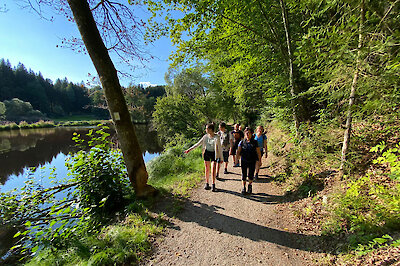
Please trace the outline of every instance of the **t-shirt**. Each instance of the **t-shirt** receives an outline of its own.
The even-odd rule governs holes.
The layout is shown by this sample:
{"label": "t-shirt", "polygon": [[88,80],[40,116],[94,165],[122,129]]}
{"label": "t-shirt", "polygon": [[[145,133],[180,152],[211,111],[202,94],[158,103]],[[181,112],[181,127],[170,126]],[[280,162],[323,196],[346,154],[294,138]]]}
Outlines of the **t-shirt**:
{"label": "t-shirt", "polygon": [[258,147],[258,143],[255,139],[247,140],[245,139],[241,141],[240,140],[239,147],[241,147],[241,158],[243,161],[250,162],[256,161],[258,160],[258,156],[256,148]]}
{"label": "t-shirt", "polygon": [[237,130],[233,130],[231,133],[235,139],[235,141],[239,141],[244,138],[244,134],[243,131],[239,130],[235,131]]}
{"label": "t-shirt", "polygon": [[207,134],[206,136],[206,140],[205,138],[206,146],[206,150],[213,152],[215,151],[215,144],[217,135],[213,135],[215,136],[212,138],[210,138]]}
{"label": "t-shirt", "polygon": [[253,139],[257,140],[258,144],[258,147],[260,147],[260,149],[264,148],[264,140],[265,140],[268,138],[264,135],[266,134],[262,134],[260,137],[255,134],[255,138]]}
{"label": "t-shirt", "polygon": [[230,133],[226,131],[225,132],[219,131],[217,134],[219,135],[222,146],[222,150],[225,151],[229,151],[230,145]]}

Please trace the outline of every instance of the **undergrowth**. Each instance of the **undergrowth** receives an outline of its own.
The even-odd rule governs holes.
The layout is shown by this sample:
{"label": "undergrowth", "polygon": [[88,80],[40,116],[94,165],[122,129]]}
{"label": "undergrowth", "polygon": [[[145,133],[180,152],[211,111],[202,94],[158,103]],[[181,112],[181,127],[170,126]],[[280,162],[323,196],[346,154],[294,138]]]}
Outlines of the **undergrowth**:
{"label": "undergrowth", "polygon": [[156,188],[170,192],[178,196],[188,196],[191,189],[195,187],[202,179],[202,174],[204,170],[204,164],[201,155],[201,149],[198,148],[187,154],[184,154],[184,150],[186,150],[191,142],[185,143],[182,140],[178,139],[169,144],[163,153],[148,163],[147,167],[149,175],[149,183]]}
{"label": "undergrowth", "polygon": [[271,166],[274,181],[281,185],[294,200],[298,199],[307,198],[305,202],[300,200],[294,209],[295,214],[302,219],[306,219],[304,226],[320,228],[323,235],[335,240],[328,249],[337,252],[354,256],[362,256],[379,248],[385,247],[390,249],[399,245],[400,215],[400,125],[397,121],[383,121],[378,120],[374,122],[355,122],[350,151],[346,168],[347,173],[341,181],[334,175],[340,164],[340,154],[343,136],[343,129],[336,128],[332,125],[325,125],[317,124],[303,125],[300,136],[297,138],[282,127],[276,124],[269,140],[269,150],[273,155]]}
{"label": "undergrowth", "polygon": [[[126,265],[137,264],[151,248],[150,239],[161,232],[166,224],[163,213],[157,214],[151,213],[148,209],[150,202],[135,200],[134,196],[128,197],[130,201],[111,221],[109,220],[95,229],[74,231],[72,226],[71,237],[65,240],[65,245],[53,245],[51,239],[47,246],[36,245],[34,249],[27,249],[31,256],[26,265]],[[176,211],[180,210],[179,198],[188,196],[190,190],[198,184],[203,172],[203,164],[200,148],[183,156],[183,151],[190,143],[183,144],[182,140],[177,139],[174,143],[170,143],[162,154],[147,165],[150,178],[148,182],[160,190],[173,195],[177,198],[172,204]],[[99,156],[87,157],[88,162],[84,163],[72,160],[70,163],[74,169],[78,167],[90,167],[91,162],[104,165],[106,161],[112,161],[115,166],[123,163],[122,157],[103,158],[98,162]],[[99,195],[92,204],[91,209],[106,206],[106,201]],[[105,134],[102,143],[98,144],[101,149],[109,149]],[[97,193],[97,189],[92,189],[90,193]],[[112,177],[112,172],[106,172]],[[115,176],[121,173],[115,171]],[[93,215],[87,219],[93,219]]]}

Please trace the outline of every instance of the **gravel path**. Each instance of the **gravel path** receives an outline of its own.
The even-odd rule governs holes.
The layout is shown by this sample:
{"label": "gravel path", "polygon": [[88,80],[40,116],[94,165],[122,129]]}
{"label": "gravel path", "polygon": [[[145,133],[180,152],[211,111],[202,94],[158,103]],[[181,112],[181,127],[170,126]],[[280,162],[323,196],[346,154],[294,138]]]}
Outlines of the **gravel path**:
{"label": "gravel path", "polygon": [[[230,174],[222,175],[222,181],[217,181],[218,192],[205,191],[202,186],[195,190],[192,195],[184,204],[184,210],[180,212],[178,216],[170,219],[172,225],[166,232],[164,236],[156,238],[154,252],[148,259],[142,262],[143,265],[313,265],[315,256],[321,256],[318,251],[310,247],[310,243],[318,240],[318,236],[300,234],[296,233],[297,225],[296,219],[288,209],[288,205],[282,192],[276,185],[270,183],[268,167],[262,168],[260,172],[260,179],[253,184],[253,195],[241,196],[240,168],[229,167]],[[264,165],[268,165],[268,161],[263,161]]]}

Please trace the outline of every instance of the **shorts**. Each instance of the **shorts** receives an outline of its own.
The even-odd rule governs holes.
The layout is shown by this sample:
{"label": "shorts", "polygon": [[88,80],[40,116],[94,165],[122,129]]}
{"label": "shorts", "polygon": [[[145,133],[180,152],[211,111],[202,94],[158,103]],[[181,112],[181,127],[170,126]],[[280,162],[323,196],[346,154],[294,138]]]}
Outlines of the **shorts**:
{"label": "shorts", "polygon": [[203,155],[204,161],[216,161],[215,156],[215,151],[211,151],[205,150],[204,154]]}
{"label": "shorts", "polygon": [[264,149],[262,148],[260,148],[261,157],[262,157],[264,153]]}
{"label": "shorts", "polygon": [[[225,151],[221,152],[223,153],[223,162],[228,162],[229,160],[229,151]],[[220,163],[222,163],[222,161],[218,158],[217,162],[218,161]]]}

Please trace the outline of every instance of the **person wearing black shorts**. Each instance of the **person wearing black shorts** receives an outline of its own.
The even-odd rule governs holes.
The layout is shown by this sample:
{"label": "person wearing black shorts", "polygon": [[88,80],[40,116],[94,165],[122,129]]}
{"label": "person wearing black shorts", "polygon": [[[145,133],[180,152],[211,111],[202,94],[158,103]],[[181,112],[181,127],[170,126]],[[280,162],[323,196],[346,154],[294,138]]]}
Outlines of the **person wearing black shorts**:
{"label": "person wearing black shorts", "polygon": [[252,192],[252,183],[254,178],[254,174],[257,160],[259,161],[261,166],[261,156],[260,149],[258,146],[258,142],[255,140],[253,135],[254,131],[250,128],[246,128],[244,133],[246,137],[239,143],[237,155],[241,156],[242,183],[243,187],[241,191],[242,195],[246,193],[246,182],[248,178],[248,187],[247,191],[250,195]]}
{"label": "person wearing black shorts", "polygon": [[[206,184],[204,188],[207,190],[211,189],[214,193],[216,190],[215,182],[216,178],[216,173],[217,159],[222,160],[223,157],[222,152],[222,148],[219,136],[214,133],[214,124],[207,124],[206,129],[206,134],[194,145],[188,149],[183,152],[187,153],[201,145],[202,147],[202,151],[205,167],[205,178]],[[210,171],[212,175],[212,188],[209,184]]]}

